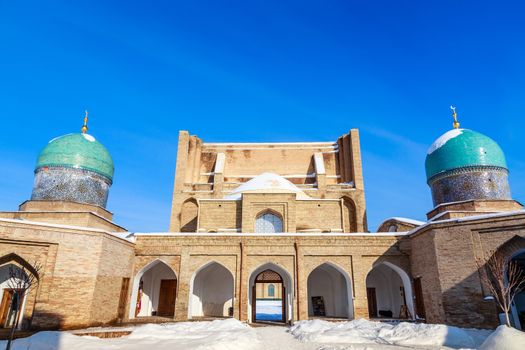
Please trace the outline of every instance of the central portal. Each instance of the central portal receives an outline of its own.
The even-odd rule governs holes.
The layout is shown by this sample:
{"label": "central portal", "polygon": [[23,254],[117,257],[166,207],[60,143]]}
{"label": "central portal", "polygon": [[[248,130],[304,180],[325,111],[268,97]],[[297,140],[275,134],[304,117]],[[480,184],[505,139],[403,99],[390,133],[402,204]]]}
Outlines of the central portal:
{"label": "central portal", "polygon": [[285,300],[286,292],[283,280],[280,274],[270,269],[267,269],[258,274],[255,279],[252,292],[252,322],[286,322],[286,308]]}

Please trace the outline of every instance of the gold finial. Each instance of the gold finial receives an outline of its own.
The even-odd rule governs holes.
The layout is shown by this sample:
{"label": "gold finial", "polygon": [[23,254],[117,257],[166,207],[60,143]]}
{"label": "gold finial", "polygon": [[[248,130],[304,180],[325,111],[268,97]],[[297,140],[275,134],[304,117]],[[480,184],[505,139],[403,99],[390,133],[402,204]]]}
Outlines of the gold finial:
{"label": "gold finial", "polygon": [[83,127],[82,125],[81,131],[84,135],[88,130],[87,121],[88,123],[88,112],[86,109],[85,113]]}
{"label": "gold finial", "polygon": [[454,106],[450,106],[450,108],[452,111],[452,115],[454,120],[453,125],[454,129],[458,129],[460,127],[460,123],[459,123],[457,118],[456,107]]}

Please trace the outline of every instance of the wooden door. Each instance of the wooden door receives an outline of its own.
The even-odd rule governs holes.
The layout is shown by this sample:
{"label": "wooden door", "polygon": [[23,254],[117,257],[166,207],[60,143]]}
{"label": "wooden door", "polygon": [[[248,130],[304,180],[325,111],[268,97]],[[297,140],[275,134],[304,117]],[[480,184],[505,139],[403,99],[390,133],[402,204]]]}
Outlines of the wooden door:
{"label": "wooden door", "polygon": [[422,288],[421,282],[421,278],[419,277],[420,278],[415,278],[413,281],[415,300],[416,307],[416,311],[415,312],[418,318],[426,318],[424,304]]}
{"label": "wooden door", "polygon": [[160,284],[159,301],[157,311],[158,316],[170,317],[174,316],[176,293],[177,279],[163,279]]}
{"label": "wooden door", "polygon": [[367,288],[368,309],[370,319],[371,318],[376,318],[377,316],[377,306],[376,293],[376,289],[374,288]]}
{"label": "wooden door", "polygon": [[11,306],[11,303],[13,295],[13,291],[8,289],[4,289],[4,291],[2,299],[0,306],[0,327],[4,329],[8,317]]}

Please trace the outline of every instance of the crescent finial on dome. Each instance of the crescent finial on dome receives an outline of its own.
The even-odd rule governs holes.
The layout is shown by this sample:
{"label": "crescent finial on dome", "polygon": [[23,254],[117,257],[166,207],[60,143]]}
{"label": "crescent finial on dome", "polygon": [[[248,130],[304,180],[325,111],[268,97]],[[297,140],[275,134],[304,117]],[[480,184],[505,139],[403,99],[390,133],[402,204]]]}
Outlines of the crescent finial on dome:
{"label": "crescent finial on dome", "polygon": [[454,129],[458,129],[460,127],[460,123],[459,123],[457,118],[456,107],[451,105],[450,108],[452,111],[452,115],[454,120],[453,125]]}
{"label": "crescent finial on dome", "polygon": [[81,132],[84,134],[86,134],[88,130],[87,121],[88,123],[88,112],[86,109],[85,113],[83,125],[81,129]]}

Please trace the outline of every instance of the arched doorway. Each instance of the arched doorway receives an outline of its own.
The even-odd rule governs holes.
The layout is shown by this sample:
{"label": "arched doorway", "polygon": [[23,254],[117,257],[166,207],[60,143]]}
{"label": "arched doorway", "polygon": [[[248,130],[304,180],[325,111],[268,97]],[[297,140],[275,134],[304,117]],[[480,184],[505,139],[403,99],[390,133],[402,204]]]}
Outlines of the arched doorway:
{"label": "arched doorway", "polygon": [[[514,301],[512,305],[511,313],[512,319],[514,322],[514,326],[518,329],[525,330],[525,290],[521,290],[521,292],[516,294]],[[521,270],[525,272],[525,250],[521,250],[513,256],[511,260],[517,263]]]}
{"label": "arched doorway", "polygon": [[234,279],[232,273],[222,265],[216,262],[210,262],[196,271],[191,280],[190,289],[190,296],[188,314],[189,318],[202,317],[233,317],[234,287]]}
{"label": "arched doorway", "polygon": [[196,200],[192,198],[185,201],[182,205],[181,213],[181,217],[180,232],[197,232],[198,210],[198,205]]}
{"label": "arched doorway", "polygon": [[368,302],[369,318],[376,318],[412,319],[415,317],[413,305],[412,288],[409,277],[402,269],[395,265],[388,262],[382,262],[374,267],[368,274],[366,278],[367,296]]}
{"label": "arched doorway", "polygon": [[[26,272],[16,265],[10,263],[0,267],[0,296],[1,300],[0,307],[0,328],[10,328],[16,323],[19,329],[22,325],[22,322],[27,299],[27,295],[19,295],[22,293],[16,293],[17,290],[21,290],[15,286],[27,285],[25,282],[27,277]],[[11,276],[11,271],[16,269],[18,271],[14,274],[21,276],[21,280]],[[15,316],[18,308],[18,317]]]}
{"label": "arched doorway", "polygon": [[350,278],[343,270],[329,263],[324,263],[313,270],[308,277],[307,285],[308,297],[308,313],[310,317],[319,317],[340,318],[349,319],[353,318],[353,308],[351,286]]}
{"label": "arched doorway", "polygon": [[160,260],[155,260],[139,271],[134,279],[129,318],[157,316],[162,317],[174,317],[175,305],[177,286],[177,277],[175,273],[167,264]]}
{"label": "arched doorway", "polygon": [[[250,322],[291,322],[293,318],[293,312],[292,308],[293,300],[293,290],[292,279],[288,272],[278,265],[271,263],[267,263],[254,270],[250,276],[249,283],[249,303],[248,314]],[[269,295],[273,292],[273,296]]]}
{"label": "arched doorway", "polygon": [[[285,322],[286,314],[285,302],[282,296],[286,294],[286,287],[284,286],[282,277],[275,271],[268,269],[256,275],[252,293],[252,314],[253,322],[262,321],[268,321]],[[272,297],[269,292],[274,292]],[[275,290],[279,291],[275,296]]]}

